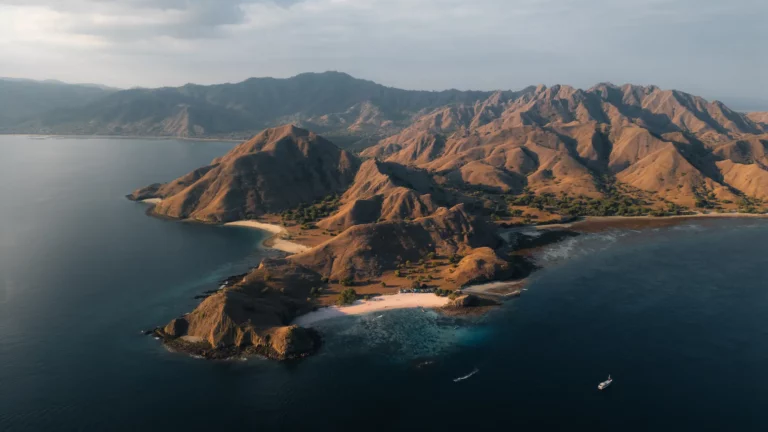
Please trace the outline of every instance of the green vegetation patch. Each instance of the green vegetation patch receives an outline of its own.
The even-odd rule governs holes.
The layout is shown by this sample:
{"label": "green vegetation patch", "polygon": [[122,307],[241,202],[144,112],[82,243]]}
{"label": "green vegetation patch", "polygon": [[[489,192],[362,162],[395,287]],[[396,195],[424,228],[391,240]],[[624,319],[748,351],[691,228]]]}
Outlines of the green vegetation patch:
{"label": "green vegetation patch", "polygon": [[298,208],[284,211],[281,215],[283,222],[294,222],[301,225],[303,229],[311,229],[315,228],[314,223],[333,214],[340,207],[340,198],[338,194],[328,195],[328,196],[309,205],[301,204]]}

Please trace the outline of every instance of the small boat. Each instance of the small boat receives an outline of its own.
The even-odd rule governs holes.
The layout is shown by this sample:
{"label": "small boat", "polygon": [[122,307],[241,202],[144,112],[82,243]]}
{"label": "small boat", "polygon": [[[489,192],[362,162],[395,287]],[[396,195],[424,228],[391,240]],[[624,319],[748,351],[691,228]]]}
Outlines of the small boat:
{"label": "small boat", "polygon": [[604,390],[605,389],[611,385],[613,380],[612,379],[610,375],[609,375],[607,380],[602,382],[598,385],[598,389],[600,390]]}
{"label": "small boat", "polygon": [[479,369],[477,368],[476,367],[473,371],[466,375],[461,377],[456,378],[452,381],[457,382],[459,382],[467,379],[471,377],[478,372],[479,372]]}

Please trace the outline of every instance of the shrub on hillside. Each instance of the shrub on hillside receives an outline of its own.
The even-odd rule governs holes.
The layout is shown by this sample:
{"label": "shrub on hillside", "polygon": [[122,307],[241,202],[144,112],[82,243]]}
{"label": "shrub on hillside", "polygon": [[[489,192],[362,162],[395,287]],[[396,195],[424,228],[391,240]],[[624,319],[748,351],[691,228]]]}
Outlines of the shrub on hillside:
{"label": "shrub on hillside", "polygon": [[341,292],[337,301],[337,305],[347,305],[351,304],[355,302],[357,298],[357,294],[355,290],[351,288],[348,288]]}

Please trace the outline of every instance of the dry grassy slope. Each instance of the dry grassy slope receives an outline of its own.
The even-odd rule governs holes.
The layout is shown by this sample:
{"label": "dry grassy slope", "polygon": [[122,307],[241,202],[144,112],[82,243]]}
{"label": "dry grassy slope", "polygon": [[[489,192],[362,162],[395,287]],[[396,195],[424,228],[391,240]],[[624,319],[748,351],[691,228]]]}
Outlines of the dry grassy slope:
{"label": "dry grassy slope", "polygon": [[768,132],[768,112],[752,112],[747,114],[747,117],[762,128],[764,132]]}
{"label": "dry grassy slope", "polygon": [[395,269],[398,262],[417,261],[431,252],[445,256],[463,252],[479,247],[497,247],[500,240],[493,225],[481,219],[476,218],[467,213],[463,205],[457,205],[450,209],[440,208],[433,215],[408,222],[385,222],[353,226],[327,242],[301,254],[290,256],[290,261],[314,270],[331,279],[341,279],[366,280],[380,276],[385,271]]}
{"label": "dry grassy slope", "polygon": [[452,281],[458,286],[462,286],[496,280],[502,280],[514,276],[515,270],[511,264],[506,260],[502,258],[492,249],[488,247],[481,247],[471,251],[461,259],[456,268],[446,268],[443,272],[443,277],[448,280]]}
{"label": "dry grassy slope", "polygon": [[440,189],[426,172],[407,167],[393,162],[383,162],[375,160],[368,160],[362,164],[352,185],[342,197],[342,206],[337,213],[317,224],[324,229],[343,230],[353,225],[383,221],[411,219],[426,216],[435,211],[444,200]]}
{"label": "dry grassy slope", "polygon": [[311,202],[328,194],[343,192],[352,182],[359,166],[359,159],[313,133],[289,125],[278,128],[267,129],[250,140],[239,145],[223,157],[214,160],[210,166],[204,167],[165,185],[152,185],[134,192],[131,197],[135,199],[162,198],[162,202],[155,207],[154,212],[163,216],[212,222],[225,222],[295,207],[302,203]]}
{"label": "dry grassy slope", "polygon": [[187,336],[197,337],[211,346],[261,347],[275,357],[282,358],[312,350],[312,340],[299,329],[289,325],[295,316],[310,311],[312,306],[307,300],[312,288],[321,285],[320,277],[317,273],[283,260],[265,260],[259,267],[248,274],[239,282],[208,297],[190,314],[172,321],[164,328],[165,334],[172,338]]}
{"label": "dry grassy slope", "polygon": [[471,107],[451,107],[439,109],[414,122],[412,126],[366,150],[362,155],[420,167],[442,174],[454,183],[516,193],[527,187],[539,193],[549,192],[596,197],[602,195],[596,179],[611,175],[635,188],[656,192],[659,197],[690,206],[700,191],[713,192],[721,199],[733,199],[741,193],[759,197],[765,193],[760,190],[768,164],[760,162],[765,158],[765,122],[768,117],[763,112],[746,115],[732,111],[718,101],[711,102],[682,92],[642,86],[601,84],[586,91],[566,86],[538,87],[510,98],[492,97]]}

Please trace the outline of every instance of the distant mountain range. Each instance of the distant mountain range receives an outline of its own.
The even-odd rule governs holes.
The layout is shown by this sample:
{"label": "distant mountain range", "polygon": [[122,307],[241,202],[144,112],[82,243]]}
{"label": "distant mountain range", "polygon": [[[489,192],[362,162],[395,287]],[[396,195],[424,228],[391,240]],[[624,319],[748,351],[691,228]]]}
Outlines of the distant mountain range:
{"label": "distant mountain range", "polygon": [[[48,110],[25,110],[14,115],[15,123],[5,122],[3,131],[16,133],[206,137],[246,139],[264,128],[293,123],[341,140],[343,145],[359,141],[370,144],[407,126],[417,117],[441,106],[459,103],[472,103],[489,97],[492,92],[447,90],[438,92],[401,90],[354,78],[344,73],[327,72],[302,74],[288,79],[254,78],[238,83],[206,86],[190,84],[175,88],[135,89],[116,91],[89,89],[94,96],[89,99],[72,95],[70,105],[59,103],[51,105]],[[13,112],[13,104],[5,98],[0,98],[7,111]],[[5,81],[4,85],[24,87],[25,83]],[[85,92],[84,86],[73,86],[73,91]],[[41,82],[36,87],[49,88]],[[26,89],[34,99],[41,99]],[[20,89],[16,96],[23,98]]]}
{"label": "distant mountain range", "polygon": [[[536,90],[532,87],[517,91],[494,92],[486,91],[414,91],[391,88],[337,72],[301,74],[288,79],[254,78],[235,84],[203,85],[188,84],[180,87],[116,89],[94,84],[66,84],[55,80],[40,81],[6,78],[0,78],[0,133],[22,133],[80,135],[164,136],[208,138],[248,139],[263,129],[289,123],[320,133],[345,148],[363,148],[402,131],[424,116],[442,107],[459,105],[470,106],[494,96],[512,100]],[[759,107],[759,101],[749,100],[748,107]]]}
{"label": "distant mountain range", "polygon": [[91,84],[68,84],[58,81],[39,81],[10,78],[0,78],[0,132],[17,132],[34,133],[38,131],[29,126],[33,123],[38,122],[50,112],[61,109],[66,110],[79,108],[95,102],[117,91],[117,89]]}

